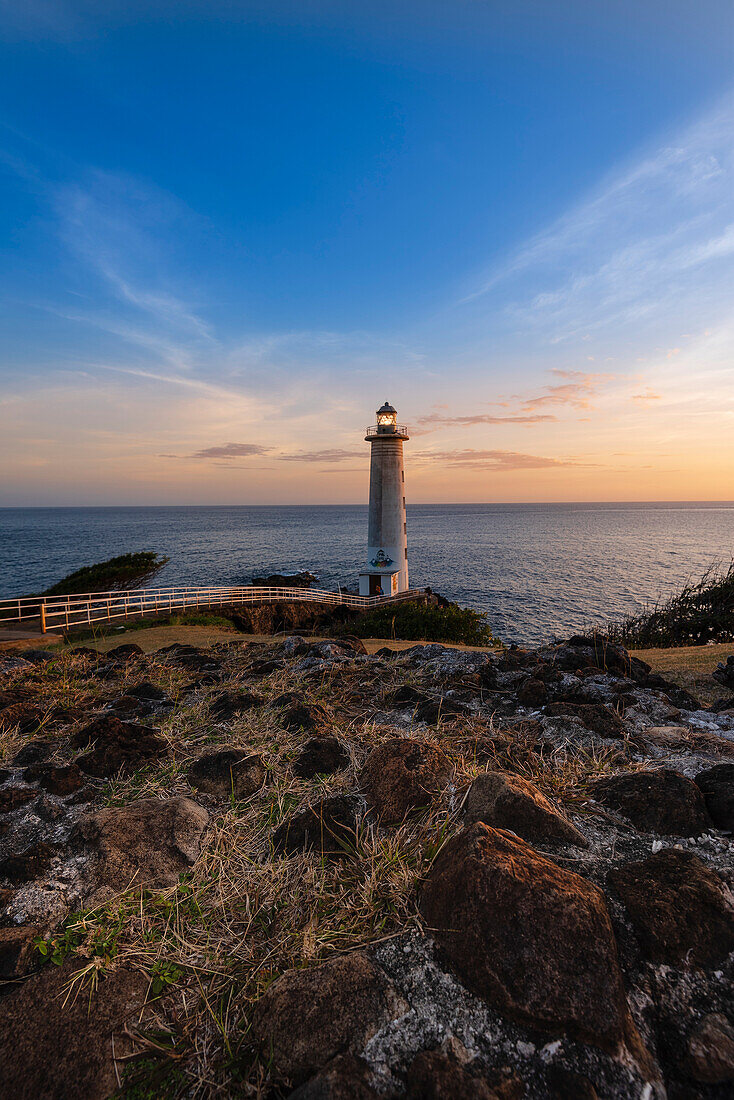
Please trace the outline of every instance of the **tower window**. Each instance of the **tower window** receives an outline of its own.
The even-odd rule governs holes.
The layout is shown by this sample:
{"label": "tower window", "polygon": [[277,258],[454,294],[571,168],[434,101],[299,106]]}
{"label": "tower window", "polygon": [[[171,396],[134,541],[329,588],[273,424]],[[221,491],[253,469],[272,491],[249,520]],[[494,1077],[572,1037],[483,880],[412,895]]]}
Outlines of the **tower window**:
{"label": "tower window", "polygon": [[405,548],[405,558],[407,561],[408,555],[407,545]]}

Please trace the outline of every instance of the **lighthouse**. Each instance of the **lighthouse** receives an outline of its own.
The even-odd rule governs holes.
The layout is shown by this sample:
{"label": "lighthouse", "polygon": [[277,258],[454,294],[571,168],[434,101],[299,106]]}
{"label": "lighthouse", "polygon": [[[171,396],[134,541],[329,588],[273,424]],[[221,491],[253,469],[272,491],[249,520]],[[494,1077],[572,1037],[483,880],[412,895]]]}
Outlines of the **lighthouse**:
{"label": "lighthouse", "polygon": [[408,589],[407,536],[403,442],[409,439],[406,427],[397,424],[397,411],[386,401],[376,413],[376,424],[367,429],[366,440],[371,448],[367,564],[359,575],[359,592],[363,596],[392,595]]}

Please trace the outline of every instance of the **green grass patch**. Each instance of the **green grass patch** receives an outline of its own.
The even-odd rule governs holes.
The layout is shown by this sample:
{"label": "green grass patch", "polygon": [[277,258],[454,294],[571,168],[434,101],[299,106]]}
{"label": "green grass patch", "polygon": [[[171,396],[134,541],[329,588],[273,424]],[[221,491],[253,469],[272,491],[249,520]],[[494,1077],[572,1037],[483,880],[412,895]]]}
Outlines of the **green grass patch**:
{"label": "green grass patch", "polygon": [[411,602],[386,605],[362,615],[348,626],[348,632],[357,636],[389,639],[443,642],[476,646],[490,646],[495,641],[484,614],[453,604],[443,607],[432,606]]}

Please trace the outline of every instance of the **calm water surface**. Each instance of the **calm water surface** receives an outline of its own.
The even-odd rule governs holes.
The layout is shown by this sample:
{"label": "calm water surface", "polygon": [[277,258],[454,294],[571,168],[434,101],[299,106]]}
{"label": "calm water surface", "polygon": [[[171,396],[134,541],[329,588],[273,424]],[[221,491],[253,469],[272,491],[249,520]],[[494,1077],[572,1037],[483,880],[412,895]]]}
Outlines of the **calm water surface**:
{"label": "calm water surface", "polygon": [[[537,641],[576,630],[640,608],[648,601],[671,592],[719,558],[728,560],[734,553],[734,504],[414,505],[407,510],[411,585],[430,586],[452,599],[488,613],[493,630],[505,640]],[[149,549],[171,557],[154,584],[245,584],[262,573],[311,569],[326,589],[354,582],[366,548],[367,510],[363,506],[0,509],[0,598],[42,590],[78,567],[127,552]]]}

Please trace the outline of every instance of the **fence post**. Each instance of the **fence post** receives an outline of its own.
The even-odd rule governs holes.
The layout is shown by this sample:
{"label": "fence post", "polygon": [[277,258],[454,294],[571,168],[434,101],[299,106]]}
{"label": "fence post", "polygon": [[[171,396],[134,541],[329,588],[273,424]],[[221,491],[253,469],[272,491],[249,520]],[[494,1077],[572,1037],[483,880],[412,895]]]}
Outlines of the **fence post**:
{"label": "fence post", "polygon": [[46,633],[46,616],[45,601],[40,604],[40,613],[41,633],[44,634]]}

